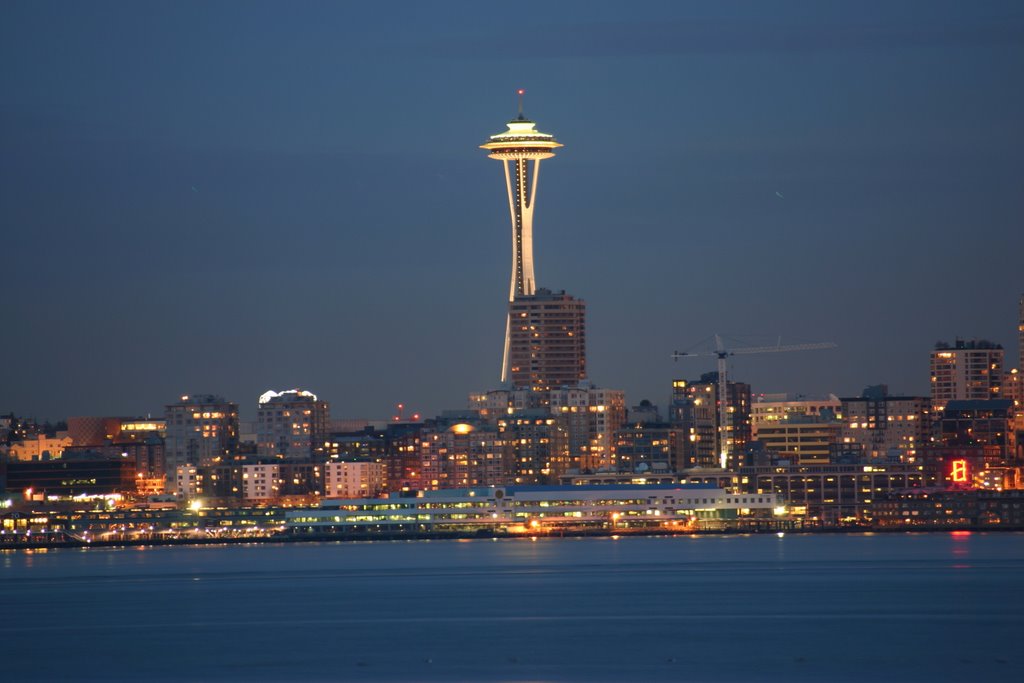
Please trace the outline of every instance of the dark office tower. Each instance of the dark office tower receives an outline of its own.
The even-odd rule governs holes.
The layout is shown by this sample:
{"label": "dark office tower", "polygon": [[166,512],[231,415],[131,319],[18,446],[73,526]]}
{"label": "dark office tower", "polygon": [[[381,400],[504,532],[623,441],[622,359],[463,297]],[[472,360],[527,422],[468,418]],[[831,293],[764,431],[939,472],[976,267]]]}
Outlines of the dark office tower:
{"label": "dark office tower", "polygon": [[[744,465],[744,452],[751,439],[751,389],[749,384],[727,381],[726,412],[727,423],[723,426],[719,425],[718,396],[718,372],[704,373],[698,382],[689,382],[682,380],[673,381],[670,417],[673,425],[683,430],[683,442],[679,460],[687,467],[710,467],[723,466],[728,469],[734,469]],[[728,445],[729,462],[721,463],[722,440]]]}
{"label": "dark office tower", "polygon": [[558,418],[544,408],[520,411],[497,420],[498,431],[506,443],[510,444],[512,481],[517,484],[555,484],[559,476],[573,465],[567,431]]}
{"label": "dark office tower", "polygon": [[182,396],[180,402],[165,406],[166,433],[165,460],[166,471],[172,483],[175,479],[177,466],[206,466],[219,463],[222,457],[229,454],[238,446],[238,405],[219,396],[202,394]]}
{"label": "dark office tower", "polygon": [[515,388],[526,388],[536,392],[545,392],[564,386],[574,386],[586,378],[585,335],[585,302],[568,295],[563,291],[555,292],[545,289],[538,289],[535,294],[516,296],[509,305],[509,380]]}
{"label": "dark office tower", "polygon": [[685,380],[679,379],[673,381],[669,413],[670,424],[683,434],[676,460],[675,470],[694,468],[712,468],[718,466],[717,443],[717,412],[716,403],[711,393],[715,390],[706,385],[697,389]]}
{"label": "dark office tower", "polygon": [[843,423],[840,435],[844,450],[852,448],[863,453],[864,457],[874,459],[893,457],[902,462],[915,462],[919,457],[920,451],[928,445],[932,430],[931,401],[928,397],[890,396],[886,385],[867,387],[858,398],[843,398],[841,412]]}

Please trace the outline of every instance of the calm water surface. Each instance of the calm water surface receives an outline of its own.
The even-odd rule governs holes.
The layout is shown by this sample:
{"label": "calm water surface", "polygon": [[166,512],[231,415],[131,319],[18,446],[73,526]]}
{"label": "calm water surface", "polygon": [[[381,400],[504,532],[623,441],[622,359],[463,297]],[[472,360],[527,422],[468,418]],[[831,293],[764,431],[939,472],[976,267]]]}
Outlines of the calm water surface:
{"label": "calm water surface", "polygon": [[394,681],[1024,681],[1024,534],[949,534],[817,535],[385,542],[0,552],[0,676],[1,680]]}

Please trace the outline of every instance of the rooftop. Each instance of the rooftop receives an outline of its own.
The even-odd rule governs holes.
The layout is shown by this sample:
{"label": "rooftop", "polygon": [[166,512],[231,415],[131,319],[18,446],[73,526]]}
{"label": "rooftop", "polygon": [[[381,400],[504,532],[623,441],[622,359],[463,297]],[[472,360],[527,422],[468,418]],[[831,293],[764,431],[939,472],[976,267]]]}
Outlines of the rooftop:
{"label": "rooftop", "polygon": [[259,397],[259,404],[265,404],[269,402],[282,402],[299,400],[304,399],[312,399],[314,402],[319,400],[317,396],[309,391],[296,389],[286,390],[280,392],[269,390]]}
{"label": "rooftop", "polygon": [[983,339],[964,340],[957,338],[952,346],[948,342],[942,341],[936,342],[935,346],[935,350],[1001,350],[1003,347],[999,344]]}

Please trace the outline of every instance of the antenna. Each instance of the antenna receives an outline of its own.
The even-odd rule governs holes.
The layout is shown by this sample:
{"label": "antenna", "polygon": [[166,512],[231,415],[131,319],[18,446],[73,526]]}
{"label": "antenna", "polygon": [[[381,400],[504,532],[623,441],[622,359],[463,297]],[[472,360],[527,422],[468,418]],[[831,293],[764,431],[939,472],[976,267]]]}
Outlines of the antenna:
{"label": "antenna", "polygon": [[525,93],[524,89],[521,88],[517,90],[518,100],[518,117],[522,119],[524,118],[523,111],[523,97]]}

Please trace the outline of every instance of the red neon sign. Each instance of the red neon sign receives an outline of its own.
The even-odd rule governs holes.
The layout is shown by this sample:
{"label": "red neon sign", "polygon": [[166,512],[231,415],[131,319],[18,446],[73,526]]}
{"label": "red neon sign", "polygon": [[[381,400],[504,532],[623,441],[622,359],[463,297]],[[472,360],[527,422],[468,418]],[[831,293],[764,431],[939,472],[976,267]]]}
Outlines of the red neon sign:
{"label": "red neon sign", "polygon": [[953,482],[960,483],[966,483],[968,480],[968,474],[967,461],[962,459],[952,461],[951,478]]}

